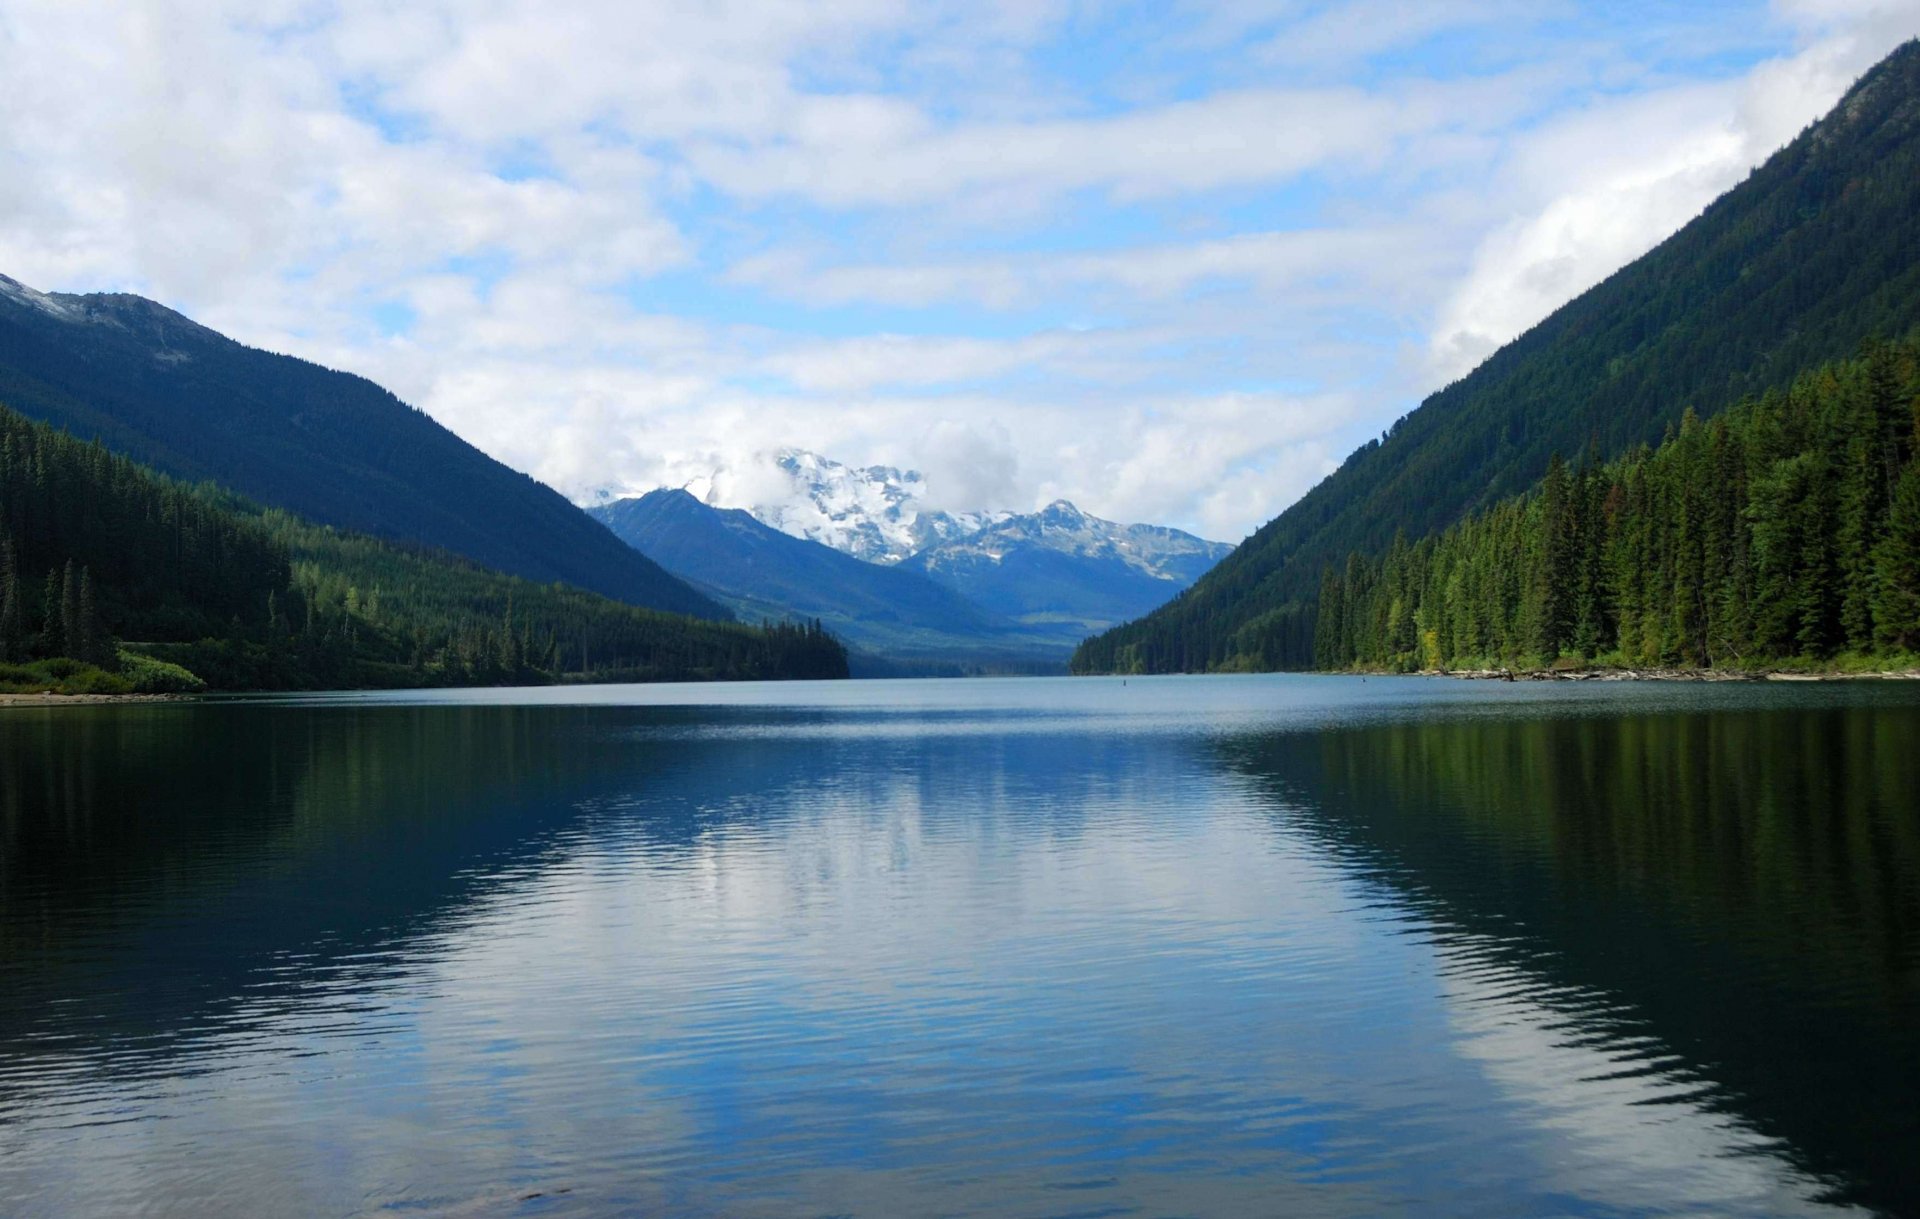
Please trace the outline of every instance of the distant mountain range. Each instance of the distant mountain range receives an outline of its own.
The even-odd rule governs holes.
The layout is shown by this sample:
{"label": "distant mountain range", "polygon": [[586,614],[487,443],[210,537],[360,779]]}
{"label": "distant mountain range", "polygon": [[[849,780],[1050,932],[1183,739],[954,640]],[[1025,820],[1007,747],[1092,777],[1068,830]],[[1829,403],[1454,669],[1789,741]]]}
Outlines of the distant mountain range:
{"label": "distant mountain range", "polygon": [[1309,667],[1313,663],[1316,603],[1323,573],[1346,564],[1350,554],[1382,556],[1398,535],[1419,539],[1537,484],[1556,452],[1573,461],[1591,448],[1605,459],[1657,441],[1691,409],[1710,413],[1791,383],[1797,375],[1855,353],[1864,339],[1905,337],[1920,327],[1920,42],[1908,42],[1866,74],[1830,112],[1670,238],[1492,355],[1469,375],[1434,394],[1244,543],[1177,601],[1087,643],[1076,662],[1081,671],[1183,671]]}
{"label": "distant mountain range", "polygon": [[1003,516],[973,533],[938,542],[905,559],[901,568],[927,574],[990,610],[1031,626],[1064,626],[1083,636],[1156,609],[1202,576],[1234,548],[1170,528],[1150,525],[1123,525],[1093,517],[1061,499],[1038,512]]}
{"label": "distant mountain range", "polygon": [[[781,532],[814,541],[871,563],[896,564],[930,546],[971,534],[1012,514],[987,512],[951,513],[925,507],[926,483],[920,472],[885,466],[851,467],[802,449],[786,448],[771,454],[772,465],[787,478],[787,494],[739,507]],[[716,502],[709,479],[688,487],[704,502]]]}
{"label": "distant mountain range", "polygon": [[919,473],[885,466],[851,467],[803,450],[787,449],[772,458],[790,482],[790,495],[741,509],[707,505],[688,490],[661,490],[591,510],[619,536],[743,616],[817,616],[859,650],[898,660],[1004,667],[1010,660],[1060,662],[1084,636],[1148,611],[1175,596],[1232,549],[1171,528],[1104,522],[1061,500],[1036,513],[939,511],[924,507],[925,481]]}
{"label": "distant mountain range", "polygon": [[183,479],[211,481],[327,525],[464,556],[485,566],[545,583],[566,583],[636,605],[711,618],[818,618],[867,656],[930,672],[1060,666],[1084,636],[1145,612],[1176,595],[1231,548],[1172,530],[1104,522],[1061,502],[1032,514],[929,509],[922,475],[885,466],[851,467],[797,448],[773,456],[790,492],[740,511],[715,508],[684,492],[662,492],[585,513],[543,485],[498,463],[369,380],[239,344],[152,301],[126,294],[50,295],[0,275],[0,402]]}
{"label": "distant mountain range", "polygon": [[817,618],[861,653],[855,672],[873,671],[875,658],[920,671],[1046,668],[1061,664],[1081,635],[1056,628],[1033,630],[980,606],[944,584],[915,571],[868,562],[808,539],[780,532],[743,510],[713,508],[682,489],[664,489],[589,509],[617,535],[747,619]]}
{"label": "distant mountain range", "polygon": [[266,505],[286,508],[321,523],[456,553],[495,569],[542,582],[563,582],[638,606],[723,619],[728,612],[620,541],[552,489],[496,461],[365,378],[241,345],[152,301],[126,294],[49,295],[0,275],[0,403],[186,480],[213,480]]}

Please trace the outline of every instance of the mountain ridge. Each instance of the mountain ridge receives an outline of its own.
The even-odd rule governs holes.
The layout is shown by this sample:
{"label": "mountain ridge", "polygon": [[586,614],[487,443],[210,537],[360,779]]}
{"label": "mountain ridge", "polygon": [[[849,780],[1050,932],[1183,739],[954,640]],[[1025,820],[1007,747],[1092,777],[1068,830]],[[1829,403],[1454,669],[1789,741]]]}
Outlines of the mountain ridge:
{"label": "mountain ridge", "polygon": [[805,449],[786,447],[767,455],[773,468],[788,480],[788,493],[771,502],[757,496],[758,502],[742,505],[722,504],[711,480],[698,480],[686,488],[707,481],[707,492],[695,496],[711,506],[740,508],[780,532],[814,541],[871,563],[886,565],[901,562],[924,547],[967,534],[1010,514],[987,511],[954,513],[923,507],[927,481],[919,471],[883,465],[853,467]]}
{"label": "mountain ridge", "polygon": [[973,533],[920,550],[901,565],[943,582],[990,609],[1021,622],[1068,621],[1083,631],[1095,631],[1155,608],[1192,584],[1234,548],[1165,526],[1115,523],[1086,513],[1062,498],[1035,513],[1012,514]]}
{"label": "mountain ridge", "polygon": [[869,654],[895,661],[955,664],[992,658],[1062,666],[1079,636],[1060,629],[1036,630],[991,612],[946,585],[905,567],[869,562],[810,539],[795,537],[776,529],[742,509],[713,507],[683,488],[664,488],[588,510],[627,543],[646,549],[668,569],[736,609],[744,617],[817,617],[846,642]]}
{"label": "mountain ridge", "polygon": [[1532,485],[1555,452],[1572,455],[1592,445],[1605,457],[1655,440],[1691,406],[1714,412],[1752,393],[1784,386],[1800,371],[1845,355],[1875,332],[1898,337],[1920,322],[1920,41],[1908,41],[1862,77],[1832,110],[1672,236],[1500,349],[1466,376],[1436,392],[1240,546],[1237,551],[1168,606],[1086,642],[1074,662],[1083,671],[1306,667],[1312,663],[1313,607],[1321,571],[1352,553],[1380,553],[1398,532],[1421,537]]}
{"label": "mountain ridge", "polygon": [[0,400],[27,415],[90,438],[174,477],[218,482],[264,504],[286,508],[315,521],[400,542],[443,548],[501,571],[544,582],[559,581],[647,608],[724,620],[728,612],[624,544],[551,488],[498,462],[370,380],[293,357],[246,346],[156,302],[132,294],[47,294],[0,275]]}

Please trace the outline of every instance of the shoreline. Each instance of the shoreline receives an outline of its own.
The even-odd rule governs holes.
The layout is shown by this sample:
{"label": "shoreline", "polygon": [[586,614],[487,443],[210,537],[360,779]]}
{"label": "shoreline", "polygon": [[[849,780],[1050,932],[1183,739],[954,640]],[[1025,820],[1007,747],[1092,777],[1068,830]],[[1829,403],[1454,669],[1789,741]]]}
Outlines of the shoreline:
{"label": "shoreline", "polygon": [[27,693],[0,693],[0,709],[15,707],[23,708],[126,703],[148,703],[185,701],[193,699],[196,695],[155,693],[146,694],[136,693],[121,694],[91,693],[62,694],[49,692]]}
{"label": "shoreline", "polygon": [[1855,672],[1832,670],[1770,670],[1748,671],[1704,669],[1584,667],[1564,670],[1534,669],[1426,670],[1407,675],[1412,676],[1501,681],[1590,681],[1613,682],[1636,681],[1686,682],[1807,682],[1920,680],[1920,670],[1871,670]]}

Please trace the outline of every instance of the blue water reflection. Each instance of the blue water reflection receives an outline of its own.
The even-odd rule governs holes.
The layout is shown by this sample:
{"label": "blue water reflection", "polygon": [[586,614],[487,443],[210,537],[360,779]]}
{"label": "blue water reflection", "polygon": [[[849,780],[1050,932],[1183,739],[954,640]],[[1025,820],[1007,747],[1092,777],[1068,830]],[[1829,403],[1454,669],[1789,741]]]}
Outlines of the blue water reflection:
{"label": "blue water reflection", "polygon": [[[0,722],[0,1211],[27,1216],[129,1213],[878,1215],[1802,1213],[1910,1208],[1916,993],[1915,693],[1897,686],[1577,688],[1269,677],[1263,680],[951,682],[474,692],[23,713]],[[1779,1061],[1796,1046],[1819,1071]]]}

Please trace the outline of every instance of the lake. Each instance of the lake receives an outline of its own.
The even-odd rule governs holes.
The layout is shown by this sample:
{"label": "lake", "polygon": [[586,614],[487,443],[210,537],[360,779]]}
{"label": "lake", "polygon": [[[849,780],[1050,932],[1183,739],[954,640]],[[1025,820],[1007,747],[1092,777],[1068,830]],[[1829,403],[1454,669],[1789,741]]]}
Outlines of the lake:
{"label": "lake", "polygon": [[1920,1214],[1920,683],[1608,685],[1280,676],[625,687],[360,695],[0,711],[0,1212],[10,1217],[126,1214],[856,1216]]}

